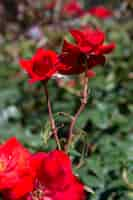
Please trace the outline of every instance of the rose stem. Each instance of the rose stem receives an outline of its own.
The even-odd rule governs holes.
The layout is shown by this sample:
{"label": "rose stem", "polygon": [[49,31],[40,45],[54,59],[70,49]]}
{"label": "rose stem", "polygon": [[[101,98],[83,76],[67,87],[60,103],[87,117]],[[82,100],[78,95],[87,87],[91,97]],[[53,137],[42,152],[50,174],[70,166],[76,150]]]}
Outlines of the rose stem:
{"label": "rose stem", "polygon": [[88,91],[88,76],[87,78],[86,74],[85,72],[84,85],[83,92],[81,98],[81,104],[78,110],[75,115],[72,119],[69,130],[68,142],[66,146],[67,152],[69,147],[69,146],[71,143],[73,135],[73,130],[77,120],[80,114],[84,109],[87,103]]}
{"label": "rose stem", "polygon": [[61,149],[60,141],[59,140],[57,130],[55,123],[54,117],[53,117],[51,105],[48,91],[46,82],[43,81],[44,90],[46,97],[48,109],[50,123],[51,125],[51,129],[53,134],[59,150],[60,149]]}

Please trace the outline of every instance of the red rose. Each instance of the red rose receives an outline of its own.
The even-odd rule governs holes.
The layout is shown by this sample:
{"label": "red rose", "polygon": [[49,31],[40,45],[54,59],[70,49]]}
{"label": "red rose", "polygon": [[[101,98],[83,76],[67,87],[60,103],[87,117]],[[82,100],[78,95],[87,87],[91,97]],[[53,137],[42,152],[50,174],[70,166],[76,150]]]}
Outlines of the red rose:
{"label": "red rose", "polygon": [[55,151],[48,153],[44,160],[43,160],[40,172],[40,181],[48,187],[53,188],[59,187],[59,184],[61,188],[62,187],[66,186],[70,181],[71,183],[72,174],[71,163],[69,158],[63,151],[59,151],[55,150]]}
{"label": "red rose", "polygon": [[79,74],[85,72],[88,68],[89,70],[93,67],[97,65],[102,64],[103,65],[105,61],[105,54],[109,53],[115,48],[115,44],[113,43],[112,43],[108,45],[103,44],[105,39],[105,34],[101,31],[97,29],[95,30],[89,27],[88,28],[84,28],[81,32],[81,30],[71,30],[70,32],[73,37],[75,41],[75,44],[69,43],[69,42],[65,40],[64,43],[63,47],[62,52],[59,58],[60,62],[59,67],[59,73],[68,75],[75,74]]}
{"label": "red rose", "polygon": [[13,137],[4,144],[0,146],[0,190],[2,194],[4,200],[31,200],[35,199],[52,200],[69,200],[67,199],[76,200],[85,200],[85,197],[83,185],[72,172],[71,162],[68,156],[62,151],[55,150],[49,153],[39,153],[32,155]]}
{"label": "red rose", "polygon": [[25,69],[27,72],[30,78],[30,83],[32,83],[43,80],[47,80],[50,79],[57,70],[56,66],[57,62],[57,54],[54,52],[49,50],[45,50],[41,48],[39,49],[38,49],[35,55],[29,60],[21,59],[20,62],[21,67]]}
{"label": "red rose", "polygon": [[76,0],[70,0],[69,2],[64,5],[63,9],[62,14],[68,16],[79,16],[83,14],[83,9],[81,4]]}
{"label": "red rose", "polygon": [[85,71],[85,67],[84,64],[85,60],[85,56],[76,45],[70,43],[65,40],[64,39],[63,51],[59,58],[60,58],[59,69],[59,73],[69,75],[75,74],[79,74]]}
{"label": "red rose", "polygon": [[88,12],[89,13],[92,15],[102,19],[106,19],[107,18],[112,17],[112,11],[111,11],[103,6],[99,6],[91,8]]}
{"label": "red rose", "polygon": [[[79,182],[79,180],[74,176],[72,171],[70,159],[69,158],[64,152],[55,150],[49,153],[38,153],[31,157],[33,169],[34,168],[36,168],[36,177],[34,180],[34,188],[24,196],[17,200],[31,200],[35,199],[52,200],[69,200],[67,199],[76,200],[85,200],[85,196],[84,191],[83,184]],[[3,199],[5,200],[7,199],[14,200],[14,198],[11,198],[7,193],[6,197]],[[26,185],[26,181],[24,184]]]}
{"label": "red rose", "polygon": [[[13,199],[15,199],[22,196],[26,193],[33,189],[33,184],[32,182],[35,175],[34,171],[31,170],[31,168],[29,160],[31,155],[28,150],[23,147],[16,139],[17,138],[11,138],[5,143],[0,146],[0,191],[5,191],[5,194],[10,193],[10,197],[11,195]],[[22,186],[23,184],[23,188]]]}

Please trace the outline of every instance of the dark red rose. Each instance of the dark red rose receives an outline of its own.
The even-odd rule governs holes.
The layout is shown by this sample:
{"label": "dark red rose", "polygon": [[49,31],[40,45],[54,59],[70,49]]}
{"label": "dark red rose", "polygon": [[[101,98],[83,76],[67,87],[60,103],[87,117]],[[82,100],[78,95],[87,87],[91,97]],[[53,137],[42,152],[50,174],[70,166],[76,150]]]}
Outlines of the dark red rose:
{"label": "dark red rose", "polygon": [[93,67],[101,64],[102,66],[105,62],[105,54],[109,53],[115,48],[115,44],[113,43],[105,45],[104,42],[105,38],[105,34],[100,30],[97,29],[95,30],[89,27],[86,27],[82,29],[84,30],[71,30],[70,32],[73,37],[75,41],[75,43],[74,44],[64,40],[64,43],[61,55],[59,57],[60,62],[58,66],[59,67],[58,69],[59,73],[68,75],[79,74],[91,69]]}
{"label": "dark red rose", "polygon": [[67,75],[79,74],[83,72],[84,72],[85,68],[85,55],[80,51],[78,47],[70,43],[65,40],[64,39],[63,52],[60,56],[59,71],[59,73]]}

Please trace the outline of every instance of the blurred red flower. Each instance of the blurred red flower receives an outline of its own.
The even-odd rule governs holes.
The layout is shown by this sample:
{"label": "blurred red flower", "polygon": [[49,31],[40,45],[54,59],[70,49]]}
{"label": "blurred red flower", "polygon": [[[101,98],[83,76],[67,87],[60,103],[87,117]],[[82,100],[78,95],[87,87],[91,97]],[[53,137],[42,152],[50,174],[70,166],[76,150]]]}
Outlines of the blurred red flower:
{"label": "blurred red flower", "polygon": [[98,17],[96,18],[106,19],[110,17],[112,17],[113,14],[111,10],[108,9],[101,5],[101,6],[94,7],[89,10],[88,13],[90,13],[92,15]]}
{"label": "blurred red flower", "polygon": [[30,78],[30,83],[33,83],[39,81],[44,80],[46,81],[50,79],[57,70],[56,63],[57,65],[57,54],[54,52],[50,50],[45,50],[41,48],[39,49],[38,49],[34,56],[30,59],[28,60],[24,59],[20,59],[20,64],[22,68],[26,70]]}
{"label": "blurred red flower", "polygon": [[64,5],[63,9],[62,14],[68,16],[68,17],[71,16],[81,16],[83,13],[84,12],[82,6],[80,2],[76,0],[70,0],[69,2]]}

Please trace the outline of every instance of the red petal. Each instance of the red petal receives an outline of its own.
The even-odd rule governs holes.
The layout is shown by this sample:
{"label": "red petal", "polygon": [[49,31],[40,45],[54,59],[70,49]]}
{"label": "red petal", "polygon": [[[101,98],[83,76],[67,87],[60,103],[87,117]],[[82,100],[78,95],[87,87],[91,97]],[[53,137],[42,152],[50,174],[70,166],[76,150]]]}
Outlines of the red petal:
{"label": "red petal", "polygon": [[81,43],[83,41],[84,37],[83,36],[83,32],[75,29],[71,30],[70,31],[70,32],[73,37],[77,43]]}
{"label": "red petal", "polygon": [[105,62],[105,57],[101,55],[100,56],[92,55],[91,55],[88,60],[88,68],[91,68],[96,66],[97,65],[103,65]]}
{"label": "red petal", "polygon": [[115,43],[112,43],[108,45],[103,45],[99,47],[96,51],[97,56],[98,55],[103,54],[107,54],[113,51],[114,50],[116,46]]}
{"label": "red petal", "polygon": [[101,31],[97,29],[98,30],[94,30],[88,29],[88,31],[87,29],[85,33],[87,38],[87,39],[90,43],[91,44],[94,46],[97,46],[103,43],[105,38],[105,36],[104,32]]}
{"label": "red petal", "polygon": [[19,63],[21,67],[27,71],[30,71],[32,64],[31,60],[21,59],[20,59]]}
{"label": "red petal", "polygon": [[63,46],[63,50],[61,51],[66,52],[72,52],[70,53],[75,52],[79,52],[80,51],[78,47],[75,45],[71,43],[70,43],[66,40],[64,40]]}
{"label": "red petal", "polygon": [[29,176],[25,176],[27,177],[22,177],[20,181],[15,186],[9,190],[8,190],[3,193],[3,197],[5,196],[6,199],[14,199],[12,200],[18,199],[22,197],[26,194],[30,192],[32,192],[33,188],[33,181],[31,177]]}

